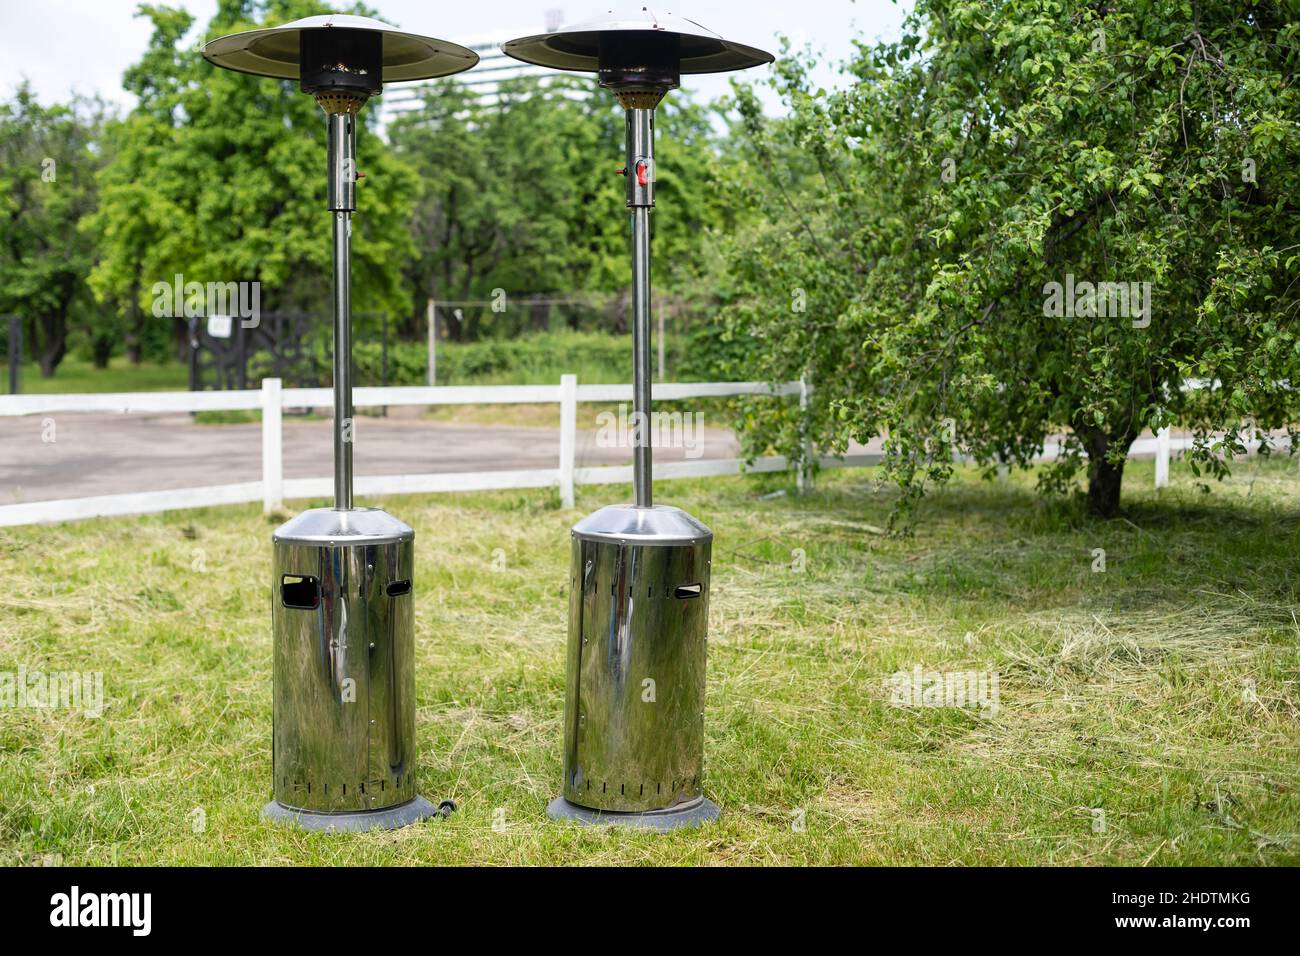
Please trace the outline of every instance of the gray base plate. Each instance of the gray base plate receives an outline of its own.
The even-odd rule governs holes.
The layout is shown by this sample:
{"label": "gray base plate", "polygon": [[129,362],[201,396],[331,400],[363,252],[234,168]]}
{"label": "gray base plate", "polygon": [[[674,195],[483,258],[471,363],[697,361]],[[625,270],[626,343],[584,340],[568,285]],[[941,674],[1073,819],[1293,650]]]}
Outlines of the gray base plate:
{"label": "gray base plate", "polygon": [[587,825],[618,825],[648,828],[661,832],[708,823],[718,818],[721,812],[718,806],[704,796],[688,803],[665,809],[641,812],[624,812],[599,810],[576,805],[561,796],[556,798],[548,805],[547,812],[551,818],[559,820],[571,820]]}
{"label": "gray base plate", "polygon": [[293,809],[272,801],[262,809],[262,819],[286,826],[293,826],[310,831],[361,832],[378,829],[386,830],[399,828],[439,815],[439,811],[427,799],[417,796],[412,800],[397,806],[367,811],[345,812],[322,812]]}

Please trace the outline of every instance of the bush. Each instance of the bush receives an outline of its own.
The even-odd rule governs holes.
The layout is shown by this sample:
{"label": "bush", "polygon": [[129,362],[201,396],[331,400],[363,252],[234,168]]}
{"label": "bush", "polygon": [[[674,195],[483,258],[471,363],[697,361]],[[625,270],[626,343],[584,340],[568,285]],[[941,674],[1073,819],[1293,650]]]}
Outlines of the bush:
{"label": "bush", "polygon": [[[632,337],[563,331],[541,333],[521,338],[463,343],[439,342],[437,354],[437,381],[439,385],[490,384],[556,384],[562,374],[576,374],[580,382],[593,384],[630,382]],[[388,385],[420,385],[426,382],[427,349],[423,343],[391,343],[388,352]],[[378,385],[383,382],[381,345],[376,342],[357,343],[353,348],[355,378],[358,385]],[[322,384],[330,380],[330,363],[328,353],[320,350],[315,357],[317,376]]]}
{"label": "bush", "polygon": [[[623,384],[632,379],[632,336],[562,330],[514,338],[459,343],[439,341],[437,357],[437,384],[442,385],[473,385],[558,384],[562,374],[575,374],[583,384]],[[250,381],[277,374],[293,387],[328,386],[333,373],[329,339],[319,338],[304,348],[301,361],[290,368],[276,368],[268,353],[258,352],[250,360]],[[388,344],[388,386],[418,386],[426,383],[427,348],[423,342],[398,341]],[[385,384],[382,343],[372,339],[353,342],[354,384],[358,386],[379,386]],[[707,381],[696,366],[686,362],[692,343],[681,339],[691,332],[669,337],[667,359],[669,381]],[[652,358],[652,375],[656,375],[657,358]]]}

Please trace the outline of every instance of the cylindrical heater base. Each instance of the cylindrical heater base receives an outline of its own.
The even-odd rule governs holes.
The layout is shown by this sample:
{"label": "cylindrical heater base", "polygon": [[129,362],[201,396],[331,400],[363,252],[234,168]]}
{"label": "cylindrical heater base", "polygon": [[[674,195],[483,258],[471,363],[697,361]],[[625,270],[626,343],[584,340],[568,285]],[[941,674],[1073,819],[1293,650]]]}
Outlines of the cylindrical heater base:
{"label": "cylindrical heater base", "polygon": [[715,818],[718,808],[702,796],[703,728],[711,531],[679,508],[611,506],[579,522],[573,530],[566,701],[563,794],[551,807],[552,816],[592,823],[619,823],[668,829]]}
{"label": "cylindrical heater base", "polygon": [[393,807],[355,812],[317,812],[293,809],[273,800],[263,808],[262,819],[278,824],[295,827],[309,831],[342,832],[360,832],[401,828],[441,814],[439,810],[423,797],[417,796],[412,800]]}
{"label": "cylindrical heater base", "polygon": [[433,815],[437,811],[415,793],[416,759],[414,707],[413,529],[382,511],[317,509],[300,514],[274,533],[273,636],[273,801],[263,812],[264,818],[312,829],[354,830],[402,826]]}
{"label": "cylindrical heater base", "polygon": [[552,819],[573,821],[585,825],[616,825],[652,829],[660,832],[700,825],[716,820],[720,815],[720,808],[708,798],[702,797],[690,802],[663,809],[640,812],[601,811],[577,805],[560,796],[555,798],[548,806],[547,813]]}

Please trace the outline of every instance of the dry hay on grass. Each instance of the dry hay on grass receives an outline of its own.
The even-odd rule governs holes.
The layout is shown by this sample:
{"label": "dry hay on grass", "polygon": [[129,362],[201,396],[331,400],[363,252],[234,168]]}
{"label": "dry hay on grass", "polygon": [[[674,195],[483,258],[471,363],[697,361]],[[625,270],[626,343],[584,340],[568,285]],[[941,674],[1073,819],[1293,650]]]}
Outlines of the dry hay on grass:
{"label": "dry hay on grass", "polygon": [[1027,682],[1044,688],[1067,689],[1076,685],[1125,685],[1149,680],[1163,662],[1173,659],[1184,667],[1240,665],[1262,653],[1258,635],[1271,618],[1280,624],[1286,609],[1241,597],[1234,601],[1227,595],[1218,596],[1223,603],[1117,611],[1097,611],[1081,608],[1029,613],[1024,620],[1033,633],[1049,635],[1037,648],[1026,640],[1004,650],[1010,669]]}

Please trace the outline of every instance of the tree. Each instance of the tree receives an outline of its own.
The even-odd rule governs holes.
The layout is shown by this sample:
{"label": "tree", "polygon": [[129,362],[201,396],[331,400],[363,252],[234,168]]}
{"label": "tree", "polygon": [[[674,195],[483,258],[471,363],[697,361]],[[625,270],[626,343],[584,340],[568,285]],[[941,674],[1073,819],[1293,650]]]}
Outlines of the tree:
{"label": "tree", "polygon": [[[615,172],[623,163],[624,118],[615,98],[592,80],[558,76],[543,83],[531,78],[503,83],[497,98],[485,101],[459,83],[444,83],[423,91],[420,107],[394,119],[389,130],[396,153],[420,173],[421,191],[412,227],[419,255],[408,271],[408,282],[425,296],[443,300],[489,300],[496,288],[511,297],[531,293],[612,293],[630,286],[624,180]],[[723,151],[708,108],[697,105],[683,94],[675,94],[657,111],[658,207],[652,220],[656,237],[656,287],[674,288],[699,271],[702,247],[713,241],[714,230],[725,230],[730,213],[717,191],[706,189]],[[497,334],[517,334],[530,320],[495,318]],[[472,314],[465,326],[453,326],[453,335],[474,337],[481,328]]]}
{"label": "tree", "polygon": [[[740,91],[750,183],[771,184],[750,194],[769,224],[732,252],[740,299],[729,311],[728,335],[755,342],[746,359],[772,381],[810,375],[816,391],[807,417],[789,409],[749,421],[748,447],[776,446],[794,455],[804,434],[831,450],[886,432],[887,474],[903,488],[901,514],[915,504],[929,482],[948,479],[954,449],[965,450],[990,473],[998,462],[1026,468],[1051,436],[1065,430],[1060,458],[1039,472],[1044,490],[1063,491],[1086,468],[1088,510],[1099,517],[1117,514],[1125,459],[1139,432],[1181,422],[1195,429],[1192,466],[1221,476],[1252,432],[1287,427],[1294,439],[1300,404],[1291,385],[1300,373],[1297,266],[1300,261],[1300,105],[1294,79],[1300,55],[1300,28],[1279,0],[1135,0],[1122,4],[1026,0],[919,0],[898,42],[858,47],[848,90],[829,96],[812,89],[800,58],[783,60],[776,82],[792,108],[788,120],[766,121],[751,92]],[[790,314],[794,289],[806,294],[806,314]],[[1213,387],[1184,390],[1190,379]]]}
{"label": "tree", "polygon": [[[178,273],[190,282],[259,282],[262,310],[302,310],[328,316],[331,267],[328,214],[325,209],[325,119],[319,108],[291,82],[254,77],[215,68],[201,58],[196,44],[180,45],[193,20],[182,10],[146,5],[139,12],[151,20],[154,32],[142,60],[126,72],[123,85],[139,99],[135,110],[109,130],[114,156],[101,177],[101,206],[90,223],[101,252],[91,282],[101,301],[117,303],[132,316],[132,335],[137,343],[158,326],[151,309],[156,283],[171,284]],[[358,187],[358,212],[354,219],[353,286],[356,310],[407,311],[410,301],[402,282],[402,265],[414,253],[406,228],[417,185],[412,170],[396,159],[374,130],[375,110],[361,112],[358,135],[358,166],[367,174]],[[304,0],[274,0],[268,4],[223,0],[203,36],[209,38],[253,27],[257,19],[278,23],[323,11],[322,5]],[[183,341],[184,320],[176,316],[171,333]]]}
{"label": "tree", "polygon": [[11,312],[23,317],[24,333],[44,377],[52,377],[66,353],[75,310],[86,307],[89,297],[86,281],[93,259],[92,243],[77,229],[81,218],[93,209],[96,199],[95,177],[100,161],[94,146],[104,110],[100,103],[78,99],[67,105],[40,106],[27,84],[21,85],[12,102],[0,104],[0,288],[0,313]]}

